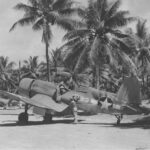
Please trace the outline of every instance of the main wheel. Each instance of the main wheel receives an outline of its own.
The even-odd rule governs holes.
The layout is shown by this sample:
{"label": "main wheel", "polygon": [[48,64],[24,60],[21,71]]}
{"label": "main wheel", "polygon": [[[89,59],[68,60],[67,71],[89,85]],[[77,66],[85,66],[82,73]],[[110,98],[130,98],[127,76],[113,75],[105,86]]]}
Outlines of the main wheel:
{"label": "main wheel", "polygon": [[52,121],[52,115],[51,114],[47,114],[47,112],[43,118],[43,122],[46,123],[51,123]]}
{"label": "main wheel", "polygon": [[123,118],[123,114],[118,114],[120,115],[116,114],[115,116],[117,119],[117,125],[120,125],[120,123]]}
{"label": "main wheel", "polygon": [[120,125],[121,119],[119,117],[117,120],[117,125]]}
{"label": "main wheel", "polygon": [[28,123],[28,113],[22,112],[24,113],[20,113],[18,117],[18,123],[23,125]]}

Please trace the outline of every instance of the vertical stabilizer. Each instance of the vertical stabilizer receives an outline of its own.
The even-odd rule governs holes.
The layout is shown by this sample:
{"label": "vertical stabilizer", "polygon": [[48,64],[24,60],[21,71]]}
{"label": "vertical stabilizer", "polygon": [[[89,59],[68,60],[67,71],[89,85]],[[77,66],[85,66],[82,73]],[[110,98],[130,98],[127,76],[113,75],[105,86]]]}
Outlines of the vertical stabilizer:
{"label": "vertical stabilizer", "polygon": [[120,88],[117,94],[117,101],[121,103],[122,104],[128,104],[128,105],[132,104],[137,105],[141,103],[140,96],[140,84],[136,76],[132,76],[127,78],[126,78]]}

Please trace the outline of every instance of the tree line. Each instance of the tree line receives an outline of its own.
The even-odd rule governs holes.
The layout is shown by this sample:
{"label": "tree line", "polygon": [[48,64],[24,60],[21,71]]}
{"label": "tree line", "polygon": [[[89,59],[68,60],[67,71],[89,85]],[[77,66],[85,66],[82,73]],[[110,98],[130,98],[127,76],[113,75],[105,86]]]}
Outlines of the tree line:
{"label": "tree line", "polygon": [[[149,66],[150,58],[150,52],[149,48],[150,42],[150,35],[146,26],[146,20],[137,17],[131,16],[129,11],[120,10],[121,0],[107,1],[109,0],[89,0],[86,8],[71,0],[28,0],[28,4],[18,3],[15,7],[15,9],[23,11],[24,15],[21,19],[14,23],[10,30],[13,31],[18,25],[22,26],[31,25],[34,31],[42,30],[42,41],[45,45],[45,50],[46,62],[38,62],[38,56],[31,57],[20,64],[18,69],[14,70],[13,68],[14,62],[9,62],[8,57],[4,58],[3,55],[0,59],[1,81],[1,88],[5,88],[6,90],[10,90],[12,86],[16,86],[22,78],[27,77],[45,80],[58,83],[63,80],[68,81],[73,84],[78,85],[82,84],[109,91],[116,92],[124,77],[133,74],[138,77],[142,84],[142,90],[148,92],[149,77],[150,65]],[[52,34],[51,26],[58,26],[67,32],[66,33],[63,38],[65,44],[55,50],[51,50]],[[137,25],[134,30],[127,25],[133,22]]]}

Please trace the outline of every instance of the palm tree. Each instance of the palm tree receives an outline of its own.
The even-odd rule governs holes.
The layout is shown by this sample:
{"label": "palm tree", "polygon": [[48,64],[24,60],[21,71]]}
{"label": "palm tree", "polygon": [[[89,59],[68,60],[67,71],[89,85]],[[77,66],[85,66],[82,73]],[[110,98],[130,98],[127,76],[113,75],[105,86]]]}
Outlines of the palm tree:
{"label": "palm tree", "polygon": [[[96,66],[95,71],[96,69],[96,77],[97,89],[99,86],[100,66],[107,63],[117,65],[116,56],[123,58],[122,57],[126,56],[124,52],[120,50],[120,45],[125,45],[126,47],[128,46],[124,43],[123,38],[127,37],[127,35],[122,33],[119,29],[122,27],[126,26],[129,22],[133,21],[135,19],[132,17],[128,17],[129,12],[128,11],[124,11],[118,10],[121,4],[120,0],[115,1],[117,2],[110,3],[106,0],[98,0],[94,1],[90,0],[88,6],[88,7],[84,12],[80,13],[81,17],[82,17],[84,22],[85,22],[85,27],[83,28],[79,28],[75,30],[71,31],[65,35],[64,39],[68,41],[67,42],[64,46],[63,48],[67,48],[66,49],[67,54],[64,60],[70,64],[72,62],[77,71],[84,64],[88,65],[89,67],[89,58],[93,66]],[[125,57],[124,61],[127,61],[126,57]]]}
{"label": "palm tree", "polygon": [[150,35],[146,27],[146,20],[140,20],[139,18],[136,28],[136,36],[137,44],[136,42],[137,46],[136,44],[138,51],[138,59],[141,63],[141,66],[138,68],[142,68],[144,69],[143,72],[146,68],[149,61],[150,63],[150,53],[149,49],[150,45]]}
{"label": "palm tree", "polygon": [[64,62],[63,61],[61,49],[57,48],[57,49],[51,51],[51,64],[53,67],[53,69],[56,73],[58,69],[59,70],[58,68],[61,68],[59,69],[64,68]]}
{"label": "palm tree", "polygon": [[5,57],[1,56],[0,59],[0,79],[2,82],[2,88],[6,88],[4,89],[8,91],[12,88],[10,87],[16,88],[15,81],[14,82],[12,78],[13,68],[15,64],[14,62],[9,62],[9,58],[7,57]]}
{"label": "palm tree", "polygon": [[21,78],[27,77],[36,78],[37,79],[39,77],[40,73],[40,65],[41,65],[38,61],[38,56],[33,56],[35,57],[30,56],[28,60],[24,60],[24,66],[22,67],[23,75],[22,73]]}
{"label": "palm tree", "polygon": [[15,6],[15,9],[24,11],[25,13],[22,19],[21,19],[14,23],[10,30],[11,31],[18,25],[23,26],[33,24],[32,29],[36,31],[41,30],[43,31],[42,37],[42,41],[45,43],[46,51],[47,68],[48,78],[48,82],[50,79],[50,75],[49,56],[48,51],[49,47],[49,43],[52,39],[52,35],[51,26],[55,25],[59,26],[64,29],[68,31],[68,30],[72,30],[77,23],[78,21],[73,20],[70,18],[68,17],[70,16],[78,10],[78,9],[72,7],[74,3],[70,0],[28,0],[29,3],[27,4],[20,3]]}
{"label": "palm tree", "polygon": [[[132,53],[131,56],[132,58],[137,67],[138,73],[139,76],[142,77],[143,83],[144,86],[144,81],[145,75],[149,73],[149,71],[150,71],[148,67],[149,67],[150,59],[150,50],[149,52],[150,44],[150,35],[147,28],[146,27],[146,20],[140,19],[139,18],[136,26],[136,31],[134,32],[130,32],[130,41],[128,38],[128,41],[132,42],[133,47],[134,51],[133,55]],[[129,45],[129,42],[128,43]]]}

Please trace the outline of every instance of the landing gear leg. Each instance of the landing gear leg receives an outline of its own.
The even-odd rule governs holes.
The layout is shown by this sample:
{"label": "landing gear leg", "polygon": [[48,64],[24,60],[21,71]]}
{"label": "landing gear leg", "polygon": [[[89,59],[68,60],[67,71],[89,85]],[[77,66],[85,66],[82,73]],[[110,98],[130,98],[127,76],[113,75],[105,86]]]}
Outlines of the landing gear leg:
{"label": "landing gear leg", "polygon": [[123,114],[118,114],[120,115],[116,114],[115,116],[117,119],[117,125],[120,125],[120,123],[123,118]]}
{"label": "landing gear leg", "polygon": [[45,113],[45,116],[43,118],[43,122],[47,124],[52,122],[52,115],[47,113]]}
{"label": "landing gear leg", "polygon": [[24,125],[28,124],[28,112],[27,114],[28,108],[28,104],[26,104],[25,107],[25,111],[24,112],[19,114],[18,119],[18,124]]}

